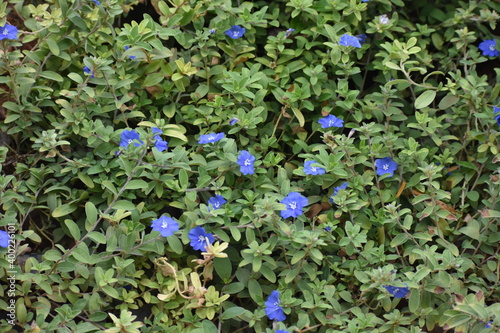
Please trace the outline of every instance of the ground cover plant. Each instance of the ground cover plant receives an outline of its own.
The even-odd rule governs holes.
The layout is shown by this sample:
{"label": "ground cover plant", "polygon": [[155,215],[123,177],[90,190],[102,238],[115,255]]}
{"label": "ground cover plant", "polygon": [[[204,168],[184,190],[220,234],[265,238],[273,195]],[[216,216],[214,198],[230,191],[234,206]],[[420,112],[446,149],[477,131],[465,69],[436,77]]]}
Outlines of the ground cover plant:
{"label": "ground cover plant", "polygon": [[498,137],[500,129],[498,15],[500,4],[495,1],[468,1],[338,0],[278,0],[272,1],[188,0],[150,1],[150,12],[139,10],[146,5],[134,0],[0,1],[0,162],[0,332],[297,332],[500,332],[499,277],[500,160]]}

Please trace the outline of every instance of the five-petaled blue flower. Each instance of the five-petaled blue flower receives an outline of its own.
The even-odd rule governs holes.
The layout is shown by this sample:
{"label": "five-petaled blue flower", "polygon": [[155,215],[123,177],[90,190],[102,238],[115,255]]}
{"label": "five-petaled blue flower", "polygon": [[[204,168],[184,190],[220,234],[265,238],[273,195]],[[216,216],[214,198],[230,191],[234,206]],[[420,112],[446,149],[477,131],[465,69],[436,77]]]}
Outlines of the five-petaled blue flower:
{"label": "five-petaled blue flower", "polygon": [[276,290],[275,289],[267,299],[265,303],[265,312],[269,319],[272,320],[282,321],[286,319],[286,316],[283,311],[283,309],[280,305],[279,294],[280,293]]}
{"label": "five-petaled blue flower", "polygon": [[200,144],[213,143],[218,141],[225,137],[225,133],[221,132],[222,133],[212,133],[201,135],[200,136],[198,143]]}
{"label": "five-petaled blue flower", "polygon": [[83,69],[83,70],[86,74],[90,74],[90,78],[94,78],[95,76],[93,71],[87,66],[86,65]]}
{"label": "five-petaled blue flower", "polygon": [[486,40],[482,42],[481,42],[478,47],[482,52],[484,56],[497,57],[500,53],[496,48],[497,45],[495,40]]}
{"label": "five-petaled blue flower", "polygon": [[0,28],[0,40],[6,39],[13,40],[17,39],[18,29],[18,28],[12,25],[6,24],[5,26],[1,27]]}
{"label": "five-petaled blue flower", "polygon": [[338,118],[335,116],[330,114],[330,115],[327,116],[322,118],[323,119],[318,120],[318,123],[321,124],[322,128],[339,127],[343,127],[343,125],[344,121],[342,119]]}
{"label": "five-petaled blue flower", "polygon": [[492,321],[488,321],[485,325],[485,328],[491,328],[492,326]]}
{"label": "five-petaled blue flower", "polygon": [[10,234],[3,230],[0,230],[0,247],[4,247],[4,248],[8,247],[10,238]]}
{"label": "five-petaled blue flower", "polygon": [[[212,206],[214,210],[221,208],[222,205],[226,203],[226,201],[223,196],[219,195],[215,195],[217,196],[212,197],[208,200],[208,204],[211,205]],[[210,210],[210,206],[208,208],[209,212]]]}
{"label": "five-petaled blue flower", "polygon": [[325,231],[330,232],[331,230],[331,226],[325,226],[327,227],[323,228]]}
{"label": "five-petaled blue flower", "polygon": [[296,192],[291,192],[279,203],[285,204],[286,208],[280,212],[282,218],[286,218],[293,217],[295,218],[299,216],[303,213],[302,208],[308,204],[308,199],[300,194]]}
{"label": "five-petaled blue flower", "polygon": [[225,33],[226,35],[233,39],[237,39],[243,36],[246,31],[246,29],[237,25],[233,25],[230,29],[226,30]]}
{"label": "five-petaled blue flower", "polygon": [[500,107],[494,106],[493,108],[496,121],[497,121],[498,125],[500,125]]}
{"label": "five-petaled blue flower", "polygon": [[348,183],[346,182],[345,182],[339,186],[334,188],[334,192],[333,193],[330,197],[329,201],[333,204],[335,203],[334,200],[334,196],[336,196],[340,190],[345,189],[348,187]]}
{"label": "five-petaled blue flower", "polygon": [[163,237],[167,237],[173,235],[178,229],[179,231],[179,224],[173,219],[169,217],[163,216],[162,215],[159,219],[155,220],[152,221],[152,229],[159,232]]}
{"label": "five-petaled blue flower", "polygon": [[208,244],[212,244],[214,242],[214,238],[212,234],[208,233],[206,233],[204,228],[200,226],[197,226],[189,231],[188,236],[191,241],[190,244],[194,250],[200,250],[205,251]]}
{"label": "five-petaled blue flower", "polygon": [[229,125],[231,125],[231,126],[236,124],[239,120],[238,118],[233,118],[229,121]]}
{"label": "five-petaled blue flower", "polygon": [[386,285],[383,286],[388,292],[396,298],[402,298],[406,296],[409,292],[409,288],[407,284],[406,285],[405,283],[406,287],[398,287]]}
{"label": "five-petaled blue flower", "polygon": [[126,147],[133,142],[136,147],[140,146],[144,144],[144,142],[140,140],[140,138],[139,133],[138,133],[134,130],[125,130],[121,133],[121,137],[120,146],[122,147]]}
{"label": "five-petaled blue flower", "polygon": [[[131,55],[130,57],[129,55],[129,59],[134,60],[132,59],[136,59],[136,56]],[[125,46],[124,48],[126,51],[130,49],[130,47],[129,46]]]}
{"label": "five-petaled blue flower", "polygon": [[385,157],[385,158],[375,160],[375,164],[377,175],[381,176],[385,174],[389,174],[389,176],[393,176],[395,171],[399,165],[389,157]]}
{"label": "five-petaled blue flower", "polygon": [[154,138],[155,147],[161,152],[167,149],[168,149],[168,142],[164,140],[160,137],[160,134],[164,134],[163,133],[160,129],[155,127],[156,128],[152,128],[152,130],[153,134],[157,133],[159,135],[155,135]]}
{"label": "five-petaled blue flower", "polygon": [[308,175],[320,175],[325,174],[326,170],[324,168],[316,166],[312,166],[313,164],[317,164],[318,163],[314,160],[310,161],[306,161],[304,164],[304,172]]}
{"label": "five-petaled blue flower", "polygon": [[339,44],[345,46],[352,46],[357,48],[361,48],[361,45],[359,40],[355,37],[346,33],[340,37]]}
{"label": "five-petaled blue flower", "polygon": [[239,155],[237,159],[237,162],[240,166],[240,171],[243,175],[254,174],[254,163],[256,159],[254,156],[247,151],[246,150],[242,150]]}

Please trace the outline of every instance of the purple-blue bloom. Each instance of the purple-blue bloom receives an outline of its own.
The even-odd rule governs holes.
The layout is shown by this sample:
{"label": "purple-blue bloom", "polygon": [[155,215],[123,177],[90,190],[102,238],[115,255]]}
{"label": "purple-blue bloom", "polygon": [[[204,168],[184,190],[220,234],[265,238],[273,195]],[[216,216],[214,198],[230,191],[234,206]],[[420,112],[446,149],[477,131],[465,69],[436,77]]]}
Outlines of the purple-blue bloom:
{"label": "purple-blue bloom", "polygon": [[210,29],[209,32],[210,34],[214,34],[216,31],[216,29],[214,28]]}
{"label": "purple-blue bloom", "polygon": [[240,120],[237,118],[233,118],[229,121],[229,125],[233,126],[234,125]]}
{"label": "purple-blue bloom", "polygon": [[120,146],[123,147],[127,147],[130,143],[134,143],[136,147],[140,146],[144,144],[144,142],[140,140],[140,138],[139,133],[138,133],[134,130],[125,130],[121,133],[121,137]]}
{"label": "purple-blue bloom", "polygon": [[288,331],[282,330],[278,330],[274,333],[290,333]]}
{"label": "purple-blue bloom", "polygon": [[6,24],[5,26],[1,27],[0,28],[0,40],[6,39],[13,40],[17,39],[18,29],[18,28],[12,25]]}
{"label": "purple-blue bloom", "polygon": [[9,243],[10,237],[9,233],[3,230],[0,230],[0,247],[4,247],[4,248],[8,247]]}
{"label": "purple-blue bloom", "polygon": [[286,316],[283,311],[283,309],[280,305],[279,294],[280,293],[276,290],[275,289],[267,299],[265,303],[265,312],[269,319],[272,320],[282,321],[286,319]]}
{"label": "purple-blue bloom", "polygon": [[407,284],[406,285],[405,283],[406,287],[398,287],[386,285],[383,286],[388,292],[396,298],[402,298],[406,296],[409,292],[409,288]]}
{"label": "purple-blue bloom", "polygon": [[159,219],[152,221],[152,229],[159,232],[163,237],[167,237],[173,235],[178,229],[179,231],[179,225],[176,221],[169,217],[164,216],[162,215]]}
{"label": "purple-blue bloom", "polygon": [[212,133],[201,135],[200,136],[198,143],[200,144],[213,143],[218,141],[225,137],[225,133],[221,132],[222,133]]}
{"label": "purple-blue bloom", "polygon": [[497,121],[498,125],[500,125],[500,107],[494,106],[493,108],[496,121]]}
{"label": "purple-blue bloom", "polygon": [[343,127],[343,125],[344,121],[342,119],[338,118],[335,116],[330,114],[330,115],[327,116],[322,118],[323,119],[318,120],[318,123],[322,125],[322,128],[339,127]]}
{"label": "purple-blue bloom", "polygon": [[388,174],[393,177],[395,171],[399,165],[389,157],[385,157],[385,158],[375,160],[376,173],[380,176],[385,175],[383,174]]}
{"label": "purple-blue bloom", "polygon": [[[134,55],[130,56],[129,55],[129,59],[134,60],[132,59],[136,59],[136,56],[132,56]],[[124,50],[128,50],[131,48],[128,46],[123,47],[126,49]]]}
{"label": "purple-blue bloom", "polygon": [[492,326],[492,321],[488,321],[485,325],[485,328],[491,328]]}
{"label": "purple-blue bloom", "polygon": [[154,127],[152,130],[153,134],[157,133],[158,135],[155,135],[154,138],[155,147],[161,152],[162,152],[167,149],[168,149],[168,142],[164,140],[160,137],[160,134],[164,134],[163,133],[159,128]]}
{"label": "purple-blue bloom", "polygon": [[326,226],[324,229],[325,231],[330,232],[331,230],[331,226]]}
{"label": "purple-blue bloom", "polygon": [[486,40],[482,42],[481,42],[478,47],[482,52],[484,56],[497,57],[500,53],[496,48],[496,41],[494,40]]}
{"label": "purple-blue bloom", "polygon": [[90,74],[90,78],[94,78],[95,76],[93,71],[91,71],[91,69],[87,66],[86,65],[83,69],[83,70],[86,74]]}
{"label": "purple-blue bloom", "polygon": [[334,200],[334,196],[336,196],[340,190],[345,189],[348,187],[348,183],[346,182],[345,182],[339,186],[334,188],[334,192],[333,193],[330,197],[329,201],[333,204],[335,203]]}
{"label": "purple-blue bloom", "polygon": [[324,168],[316,166],[312,166],[312,164],[316,164],[318,163],[314,160],[310,161],[306,161],[304,164],[304,172],[309,175],[320,175],[325,174],[326,170]]}
{"label": "purple-blue bloom", "polygon": [[295,30],[296,29],[290,28],[288,29],[287,29],[285,33],[285,37],[287,37],[291,35]]}
{"label": "purple-blue bloom", "polygon": [[308,199],[297,192],[291,192],[279,203],[285,204],[286,208],[280,212],[282,218],[286,218],[293,217],[295,218],[299,216],[303,213],[302,209],[308,204]]}
{"label": "purple-blue bloom", "polygon": [[242,150],[239,155],[237,159],[237,162],[240,166],[240,171],[243,175],[254,174],[254,165],[256,158],[246,150]]}
{"label": "purple-blue bloom", "polygon": [[361,45],[358,39],[358,38],[355,37],[346,33],[340,37],[339,44],[345,46],[352,46],[357,48],[361,48]]}
{"label": "purple-blue bloom", "polygon": [[208,209],[210,212],[210,205],[212,206],[214,210],[221,208],[222,205],[226,203],[226,201],[223,196],[219,195],[217,195],[215,196],[210,198],[208,201],[209,206]]}
{"label": "purple-blue bloom", "polygon": [[364,44],[365,40],[366,42],[367,35],[365,34],[362,34],[354,36],[357,38],[361,45]]}
{"label": "purple-blue bloom", "polygon": [[194,250],[200,250],[205,251],[208,244],[212,244],[215,240],[212,234],[208,233],[206,233],[204,228],[200,226],[197,226],[189,231],[188,236],[191,241],[190,244]]}
{"label": "purple-blue bloom", "polygon": [[92,0],[96,5],[100,5],[101,3],[97,0]]}
{"label": "purple-blue bloom", "polygon": [[237,39],[243,36],[246,31],[246,29],[237,25],[233,25],[230,29],[226,30],[225,33],[226,35],[233,39]]}

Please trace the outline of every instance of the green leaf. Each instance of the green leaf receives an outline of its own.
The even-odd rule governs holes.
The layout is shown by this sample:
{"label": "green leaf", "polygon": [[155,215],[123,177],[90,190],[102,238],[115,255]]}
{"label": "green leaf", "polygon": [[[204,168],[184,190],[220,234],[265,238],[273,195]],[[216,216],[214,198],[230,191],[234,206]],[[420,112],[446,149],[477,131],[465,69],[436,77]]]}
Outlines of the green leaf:
{"label": "green leaf", "polygon": [[457,96],[450,94],[448,94],[440,101],[439,106],[438,104],[439,109],[443,110],[448,108],[457,103],[459,99]]}
{"label": "green leaf", "polygon": [[160,73],[151,73],[153,74],[148,74],[145,79],[143,85],[143,87],[149,87],[154,86],[158,84],[163,81],[164,77],[165,77],[164,74]]}
{"label": "green leaf", "polygon": [[105,244],[106,242],[106,238],[103,234],[99,232],[93,231],[94,232],[89,233],[88,237],[93,240],[97,243],[101,244]]}
{"label": "green leaf", "polygon": [[303,127],[305,123],[305,119],[303,115],[299,109],[295,107],[292,107],[292,110],[298,121],[300,126]]}
{"label": "green leaf", "polygon": [[169,245],[175,253],[180,254],[183,252],[183,246],[179,239],[175,236],[170,236],[166,238]]}
{"label": "green leaf", "polygon": [[95,185],[91,177],[86,174],[80,172],[77,174],[79,179],[89,188],[93,189]]}
{"label": "green leaf", "polygon": [[94,224],[97,220],[98,219],[97,214],[97,210],[95,206],[92,202],[91,203],[90,201],[85,204],[85,209],[87,220],[88,220],[90,224]]}
{"label": "green leaf", "polygon": [[243,314],[246,310],[245,309],[241,307],[236,306],[234,307],[228,308],[228,309],[224,311],[220,317],[220,319],[225,320],[233,318]]}
{"label": "green leaf", "polygon": [[436,91],[434,90],[427,90],[418,97],[415,101],[415,108],[417,109],[421,109],[428,106],[429,105],[433,102],[436,96]]}
{"label": "green leaf", "polygon": [[63,81],[63,77],[57,73],[52,71],[42,71],[40,74],[40,76],[54,81],[61,82]]}
{"label": "green leaf", "polygon": [[68,215],[74,211],[76,210],[77,206],[74,204],[63,204],[63,205],[56,207],[52,213],[52,216],[56,218]]}
{"label": "green leaf", "polygon": [[225,280],[229,280],[231,276],[232,272],[232,267],[231,262],[229,258],[214,258],[214,267],[217,274],[221,279]]}
{"label": "green leaf", "polygon": [[251,298],[257,303],[261,302],[263,301],[262,290],[260,283],[254,279],[250,279],[248,283],[248,291],[250,295]]}
{"label": "green leaf", "polygon": [[144,189],[148,187],[148,183],[142,180],[138,179],[133,179],[135,180],[131,180],[126,186],[127,191],[128,190],[137,189]]}
{"label": "green leaf", "polygon": [[403,244],[409,239],[408,235],[406,233],[403,233],[399,234],[391,241],[390,246],[393,247],[393,248]]}
{"label": "green leaf", "polygon": [[470,220],[467,224],[467,226],[461,228],[459,231],[464,234],[474,239],[478,240],[480,237],[480,226],[477,220]]}
{"label": "green leaf", "polygon": [[59,48],[56,41],[53,40],[49,38],[49,39],[46,40],[48,46],[50,50],[54,55],[58,56],[60,52]]}

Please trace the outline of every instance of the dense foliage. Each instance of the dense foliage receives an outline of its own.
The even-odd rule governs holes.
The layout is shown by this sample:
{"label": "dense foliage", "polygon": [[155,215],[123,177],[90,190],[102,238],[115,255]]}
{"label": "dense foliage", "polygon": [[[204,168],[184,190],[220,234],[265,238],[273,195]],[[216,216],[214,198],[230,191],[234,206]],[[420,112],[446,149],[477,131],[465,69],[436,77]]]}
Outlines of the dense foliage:
{"label": "dense foliage", "polygon": [[500,227],[499,91],[498,2],[371,0],[285,0],[244,2],[239,0],[154,0],[152,14],[138,15],[139,2],[131,0],[0,0],[0,120],[0,247],[0,331],[53,332],[412,332],[452,329],[456,332],[500,331]]}

